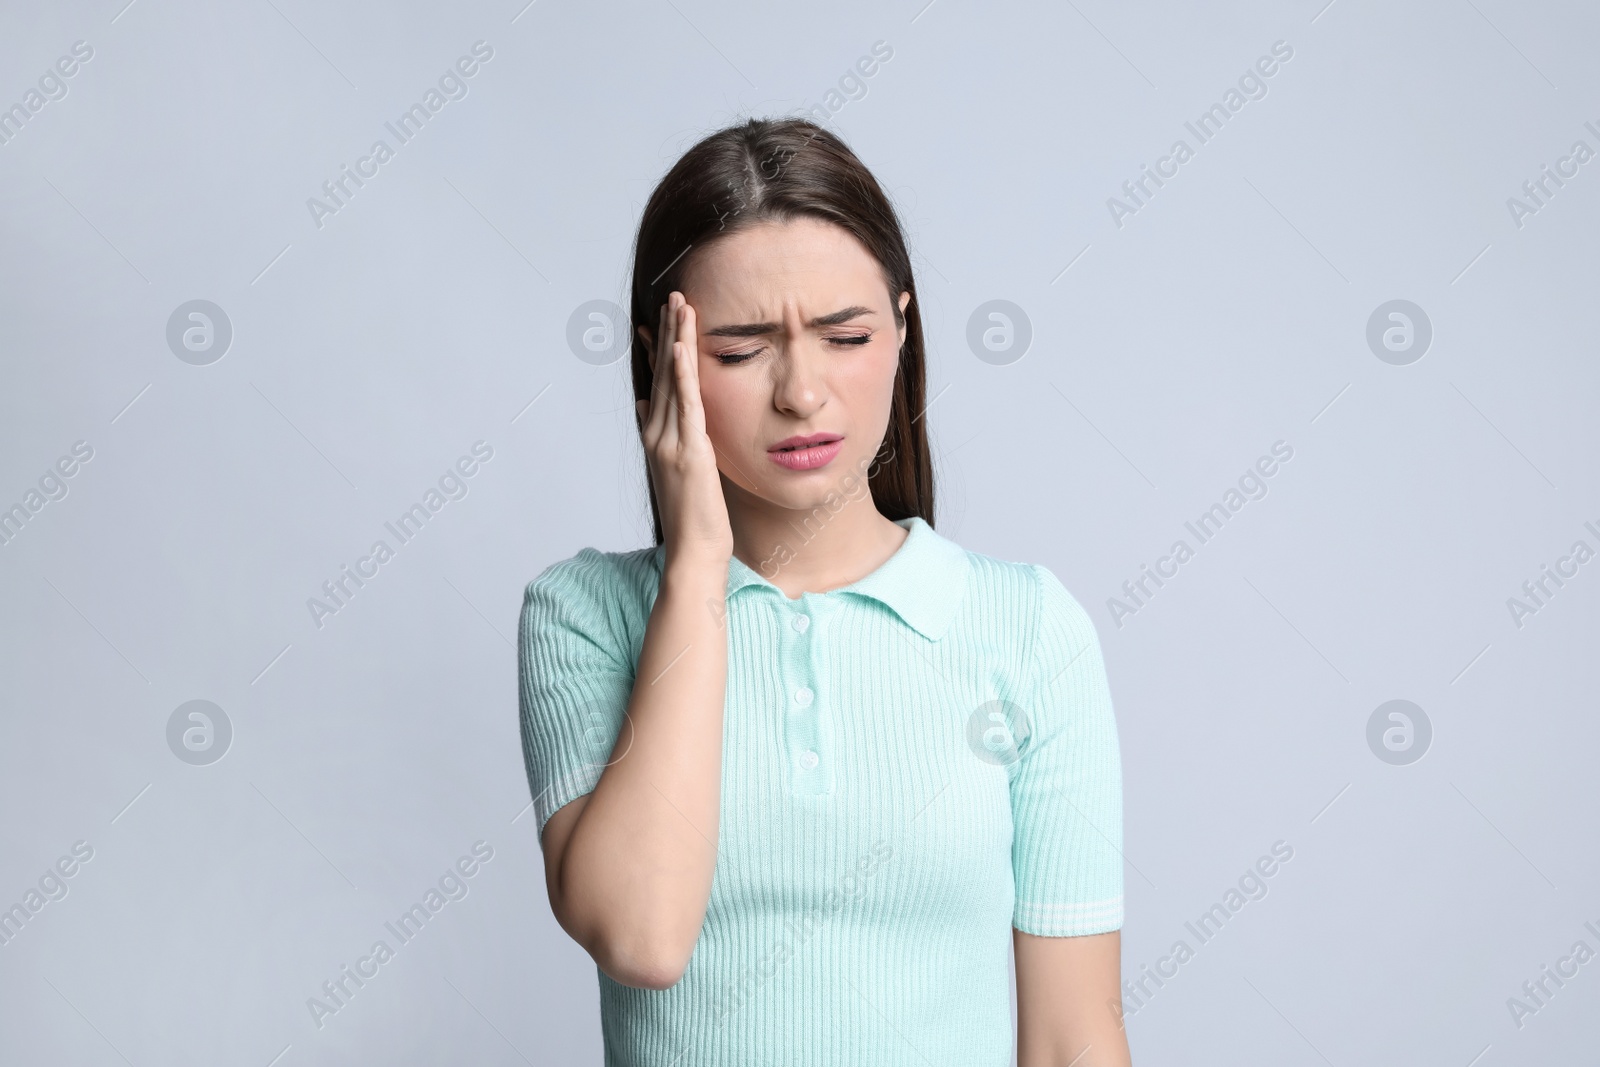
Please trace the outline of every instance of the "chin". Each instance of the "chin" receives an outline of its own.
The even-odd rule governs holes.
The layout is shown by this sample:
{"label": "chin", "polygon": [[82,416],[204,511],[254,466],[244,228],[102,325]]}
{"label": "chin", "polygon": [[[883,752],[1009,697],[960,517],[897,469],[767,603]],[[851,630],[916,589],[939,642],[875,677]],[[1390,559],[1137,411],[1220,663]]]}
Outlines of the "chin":
{"label": "chin", "polygon": [[831,482],[820,483],[814,488],[803,491],[793,485],[785,486],[761,485],[747,492],[771,506],[792,511],[810,511],[817,508],[828,510],[827,497],[830,490],[838,495],[834,501],[835,509],[839,506],[838,502],[845,495]]}

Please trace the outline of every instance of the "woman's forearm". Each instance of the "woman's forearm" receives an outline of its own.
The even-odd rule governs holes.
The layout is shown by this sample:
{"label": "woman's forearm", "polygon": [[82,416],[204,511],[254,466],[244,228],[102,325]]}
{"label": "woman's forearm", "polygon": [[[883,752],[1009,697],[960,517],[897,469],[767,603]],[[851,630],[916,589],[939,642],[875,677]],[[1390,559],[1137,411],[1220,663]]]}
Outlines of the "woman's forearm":
{"label": "woman's forearm", "polygon": [[1028,1067],[1130,1067],[1131,1057],[1121,1016],[1121,931],[1081,936],[1040,937],[1014,929],[1013,938],[1016,975],[1018,1066]]}
{"label": "woman's forearm", "polygon": [[568,840],[559,873],[564,924],[612,978],[631,985],[662,989],[675,983],[686,967],[704,920],[716,861],[728,640],[721,618],[728,570],[725,563],[668,563],[646,628],[632,694],[611,760],[582,810]]}

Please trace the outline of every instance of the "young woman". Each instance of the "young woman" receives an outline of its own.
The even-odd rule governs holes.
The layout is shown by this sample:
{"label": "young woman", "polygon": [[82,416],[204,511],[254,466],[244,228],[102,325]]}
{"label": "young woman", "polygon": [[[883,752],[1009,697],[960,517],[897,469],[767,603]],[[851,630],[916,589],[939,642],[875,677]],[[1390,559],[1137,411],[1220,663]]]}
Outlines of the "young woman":
{"label": "young woman", "polygon": [[837,137],[804,120],[751,120],[701,140],[664,177],[643,211],[632,271],[633,377],[657,545],[629,552],[583,551],[548,568],[527,586],[519,634],[522,737],[555,918],[597,961],[607,1065],[1008,1065],[1013,1049],[1008,965],[1014,950],[1021,1067],[1115,1067],[1131,1062],[1120,1020],[1121,780],[1116,727],[1096,633],[1086,613],[1047,568],[970,553],[936,533],[924,404],[924,343],[910,262],[895,212],[871,174]]}

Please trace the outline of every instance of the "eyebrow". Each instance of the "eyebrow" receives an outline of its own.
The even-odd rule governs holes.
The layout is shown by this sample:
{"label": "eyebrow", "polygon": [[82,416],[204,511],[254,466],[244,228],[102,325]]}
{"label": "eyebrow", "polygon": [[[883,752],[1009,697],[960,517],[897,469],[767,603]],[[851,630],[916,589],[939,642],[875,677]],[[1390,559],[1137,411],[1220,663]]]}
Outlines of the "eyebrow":
{"label": "eyebrow", "polygon": [[[733,324],[715,327],[706,331],[707,336],[732,337],[748,337],[761,336],[778,332],[781,328],[779,323],[763,323]],[[862,306],[851,306],[838,311],[811,319],[806,325],[814,328],[839,325],[864,314],[874,314],[872,309]]]}

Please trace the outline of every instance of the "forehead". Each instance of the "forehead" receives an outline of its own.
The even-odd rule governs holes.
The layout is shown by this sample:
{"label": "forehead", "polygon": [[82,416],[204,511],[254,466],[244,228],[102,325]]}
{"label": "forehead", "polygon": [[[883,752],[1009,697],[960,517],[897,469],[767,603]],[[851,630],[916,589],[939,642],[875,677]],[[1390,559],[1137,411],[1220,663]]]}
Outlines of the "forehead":
{"label": "forehead", "polygon": [[785,222],[765,221],[717,239],[697,250],[685,269],[682,288],[691,304],[709,315],[778,307],[791,301],[808,310],[813,305],[837,305],[878,303],[888,298],[882,271],[876,260],[852,234],[837,225],[807,216]]}

